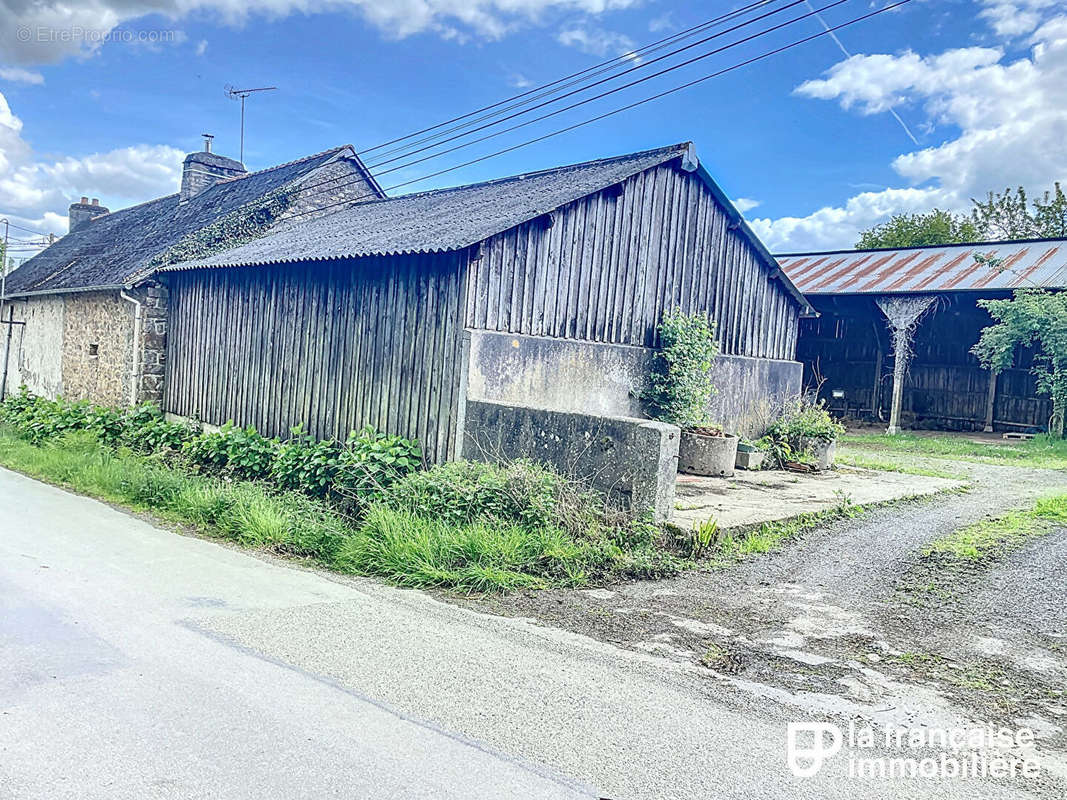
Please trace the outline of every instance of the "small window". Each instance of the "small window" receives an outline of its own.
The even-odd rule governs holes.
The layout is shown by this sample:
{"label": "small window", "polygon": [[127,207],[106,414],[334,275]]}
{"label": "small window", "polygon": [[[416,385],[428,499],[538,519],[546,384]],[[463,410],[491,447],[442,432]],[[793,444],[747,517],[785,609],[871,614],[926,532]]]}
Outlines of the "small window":
{"label": "small window", "polygon": [[99,344],[93,343],[88,345],[88,355],[91,357],[98,357],[99,353]]}

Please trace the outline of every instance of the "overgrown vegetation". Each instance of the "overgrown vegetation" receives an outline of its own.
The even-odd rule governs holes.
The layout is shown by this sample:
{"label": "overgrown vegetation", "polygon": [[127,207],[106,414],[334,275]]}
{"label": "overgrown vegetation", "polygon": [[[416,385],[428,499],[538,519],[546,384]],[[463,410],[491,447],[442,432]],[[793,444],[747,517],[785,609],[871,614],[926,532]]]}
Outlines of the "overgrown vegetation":
{"label": "overgrown vegetation", "polygon": [[928,544],[923,551],[924,556],[945,559],[976,561],[986,559],[1013,548],[1029,539],[1049,532],[1053,527],[1067,525],[1067,493],[1039,499],[1029,510],[1009,512],[1000,516],[986,519],[961,528]]}
{"label": "overgrown vegetation", "polygon": [[848,452],[853,453],[858,450],[891,455],[921,456],[1000,465],[1067,470],[1067,440],[1057,439],[1046,436],[1036,436],[1032,439],[1007,442],[985,442],[961,436],[927,435],[900,433],[893,436],[882,434],[846,434],[840,440],[848,446]]}
{"label": "overgrown vegetation", "polygon": [[875,457],[859,451],[839,450],[836,459],[839,464],[865,469],[964,481],[968,480],[968,476],[961,472],[932,467],[922,463],[917,463],[912,457],[902,456],[898,454],[885,454]]}
{"label": "overgrown vegetation", "polygon": [[758,443],[760,447],[768,452],[768,466],[782,466],[789,462],[806,462],[813,457],[814,448],[817,444],[834,442],[845,432],[844,426],[831,415],[822,401],[812,402],[805,398],[799,398],[785,406],[781,417],[769,427],[766,434]]}
{"label": "overgrown vegetation", "polygon": [[1013,298],[1001,300],[979,300],[978,305],[988,310],[996,323],[982,330],[979,342],[971,349],[985,368],[998,372],[1013,367],[1018,349],[1029,348],[1034,354],[1032,372],[1036,380],[1038,392],[1051,397],[1053,409],[1052,418],[1049,422],[1049,433],[1063,438],[1067,411],[1067,294],[1039,289],[1021,289],[1015,291]]}
{"label": "overgrown vegetation", "polygon": [[710,428],[707,418],[710,402],[716,391],[711,375],[711,369],[717,354],[717,345],[715,341],[715,325],[703,314],[687,314],[678,309],[665,312],[657,329],[661,345],[655,356],[648,387],[643,395],[652,418],[677,425],[683,429]]}
{"label": "overgrown vegetation", "polygon": [[0,463],[30,475],[244,544],[307,558],[341,571],[382,576],[401,585],[447,587],[471,592],[557,586],[582,586],[623,577],[655,578],[674,574],[684,567],[693,545],[669,538],[655,525],[630,519],[608,506],[602,496],[550,470],[524,461],[499,466],[463,461],[420,472],[421,454],[415,442],[365,428],[342,442],[317,442],[299,430],[285,443],[230,424],[210,433],[166,420],[148,405],[124,413],[83,403],[45,400],[23,392],[0,403]]}

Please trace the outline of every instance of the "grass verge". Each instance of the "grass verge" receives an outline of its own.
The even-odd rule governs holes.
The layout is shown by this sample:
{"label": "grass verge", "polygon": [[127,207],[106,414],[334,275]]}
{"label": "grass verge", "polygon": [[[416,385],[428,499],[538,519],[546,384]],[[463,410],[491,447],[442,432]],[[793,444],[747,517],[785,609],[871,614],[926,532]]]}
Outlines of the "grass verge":
{"label": "grass verge", "polygon": [[1007,443],[984,442],[957,435],[951,436],[918,435],[902,433],[892,436],[881,434],[852,434],[844,436],[841,440],[850,450],[861,449],[882,454],[898,454],[967,461],[989,464],[1067,470],[1067,440],[1054,439],[1047,436],[1036,436],[1032,439]]}
{"label": "grass verge", "polygon": [[1007,550],[1013,549],[1029,539],[1045,534],[1057,526],[1067,525],[1067,494],[1061,494],[1039,499],[1029,510],[1009,512],[1000,516],[983,520],[961,528],[928,544],[923,551],[925,557],[940,557],[966,561],[975,561],[987,559]]}
{"label": "grass verge", "polygon": [[[357,521],[341,515],[325,502],[296,491],[278,491],[267,483],[233,480],[188,471],[166,464],[161,458],[103,446],[91,432],[75,432],[35,445],[16,435],[11,428],[0,426],[0,464],[25,474],[118,505],[151,513],[159,519],[191,527],[202,533],[289,556],[305,557],[334,570],[382,577],[402,586],[450,588],[468,592],[506,591],[521,588],[587,586],[622,577],[659,577],[676,573],[690,563],[658,546],[653,526],[614,527],[589,523],[568,508],[564,514],[553,513],[555,494],[534,492],[564,479],[516,464],[503,471],[484,465],[449,465],[444,474],[469,476],[466,495],[455,495],[455,482],[443,482],[430,471],[400,482],[395,494],[386,495]],[[471,506],[474,489],[479,502],[495,501],[503,510],[499,519],[475,518]],[[505,520],[505,513],[538,521]],[[532,481],[531,487],[516,484],[520,478]],[[422,507],[432,508],[433,513],[419,513]],[[542,524],[550,518],[559,524]]]}
{"label": "grass verge", "polygon": [[962,473],[916,463],[913,456],[884,452],[874,456],[860,449],[839,448],[836,458],[837,462],[843,465],[872,470],[893,472],[954,480],[967,481],[969,477]]}

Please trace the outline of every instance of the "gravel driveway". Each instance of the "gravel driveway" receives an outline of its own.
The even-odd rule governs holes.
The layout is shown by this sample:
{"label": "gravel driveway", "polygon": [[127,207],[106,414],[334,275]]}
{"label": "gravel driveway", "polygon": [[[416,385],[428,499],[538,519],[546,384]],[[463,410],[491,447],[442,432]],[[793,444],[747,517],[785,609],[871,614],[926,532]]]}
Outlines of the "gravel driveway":
{"label": "gravel driveway", "polygon": [[705,668],[709,681],[724,682],[767,701],[841,717],[868,719],[882,725],[964,726],[985,721],[1036,730],[1044,777],[1041,791],[1061,798],[1067,786],[1067,702],[1061,693],[1067,684],[1067,615],[1063,598],[1067,574],[1067,529],[1031,541],[1002,560],[959,575],[939,576],[937,591],[914,593],[914,583],[923,566],[920,552],[926,543],[975,521],[1028,505],[1036,496],[1067,489],[1067,473],[951,461],[951,469],[969,475],[972,490],[898,504],[812,530],[777,551],[730,566],[689,573],[670,580],[624,584],[608,590],[529,592],[506,597],[454,600],[492,613],[536,619],[540,624],[568,629],[618,646]]}

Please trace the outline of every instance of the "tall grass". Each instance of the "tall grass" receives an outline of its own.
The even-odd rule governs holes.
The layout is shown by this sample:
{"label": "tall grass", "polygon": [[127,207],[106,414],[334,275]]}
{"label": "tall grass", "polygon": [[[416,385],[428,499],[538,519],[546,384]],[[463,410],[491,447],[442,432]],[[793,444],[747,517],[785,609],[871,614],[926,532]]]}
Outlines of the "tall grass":
{"label": "tall grass", "polygon": [[550,513],[556,502],[575,498],[559,483],[565,479],[532,470],[522,479],[520,466],[501,470],[473,464],[460,482],[470,491],[453,494],[465,467],[451,464],[436,479],[432,471],[401,482],[396,496],[385,497],[357,521],[343,517],[325,502],[296,491],[280,491],[262,482],[238,482],[176,468],[155,457],[103,446],[91,432],[73,432],[35,445],[0,425],[0,464],[91,496],[153,514],[247,546],[308,558],[339,571],[379,576],[406,587],[450,587],[471,593],[555,586],[583,586],[620,576],[655,577],[676,573],[685,562],[657,546],[651,525],[616,528],[594,520],[588,507],[580,514],[573,508]]}

